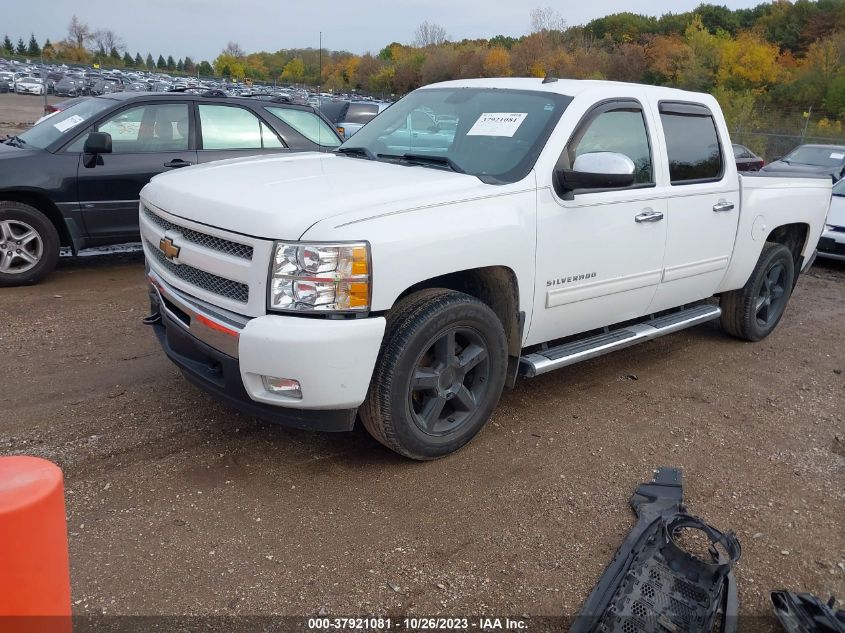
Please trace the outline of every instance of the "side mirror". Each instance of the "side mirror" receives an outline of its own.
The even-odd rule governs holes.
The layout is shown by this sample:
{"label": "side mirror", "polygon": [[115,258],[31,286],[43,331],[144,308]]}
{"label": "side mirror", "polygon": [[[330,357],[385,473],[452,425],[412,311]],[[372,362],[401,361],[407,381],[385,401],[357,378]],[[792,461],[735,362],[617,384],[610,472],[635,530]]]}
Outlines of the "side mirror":
{"label": "side mirror", "polygon": [[103,164],[102,154],[112,153],[112,139],[110,134],[99,132],[90,132],[84,144],[82,161],[85,168],[92,168],[99,164]]}
{"label": "side mirror", "polygon": [[555,169],[555,185],[558,193],[563,194],[579,189],[607,189],[627,187],[634,183],[635,163],[626,155],[614,152],[590,152],[577,157],[571,169]]}
{"label": "side mirror", "polygon": [[99,132],[91,132],[86,139],[83,150],[87,154],[97,154],[112,153],[112,139],[111,134]]}

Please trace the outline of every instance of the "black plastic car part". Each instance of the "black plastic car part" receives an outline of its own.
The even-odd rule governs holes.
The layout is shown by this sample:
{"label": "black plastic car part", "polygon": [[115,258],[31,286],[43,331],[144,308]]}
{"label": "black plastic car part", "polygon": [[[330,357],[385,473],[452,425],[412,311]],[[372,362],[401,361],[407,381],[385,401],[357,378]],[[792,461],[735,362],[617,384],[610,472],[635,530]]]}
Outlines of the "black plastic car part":
{"label": "black plastic car part", "polygon": [[771,600],[775,613],[785,630],[789,633],[845,633],[845,610],[834,611],[835,598],[831,597],[827,603],[822,602],[818,597],[808,593],[798,593],[781,590],[771,592]]}
{"label": "black plastic car part", "polygon": [[[732,569],[741,554],[739,542],[731,532],[722,533],[695,516],[687,514],[684,504],[681,471],[671,468],[658,468],[652,481],[638,486],[630,502],[638,517],[638,522],[620,546],[604,573],[588,597],[570,629],[570,633],[730,633],[736,632],[738,603],[735,579]],[[694,548],[688,537],[695,537],[702,546]]]}

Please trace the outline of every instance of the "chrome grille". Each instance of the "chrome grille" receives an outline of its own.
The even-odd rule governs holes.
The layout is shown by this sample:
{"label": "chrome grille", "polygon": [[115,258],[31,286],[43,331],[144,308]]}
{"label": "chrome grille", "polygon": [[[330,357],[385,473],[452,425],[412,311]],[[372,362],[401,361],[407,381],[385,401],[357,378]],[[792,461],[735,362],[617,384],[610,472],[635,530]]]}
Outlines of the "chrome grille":
{"label": "chrome grille", "polygon": [[217,275],[183,264],[176,264],[168,260],[161,251],[148,240],[144,240],[148,251],[160,265],[173,275],[186,282],[209,292],[243,303],[248,303],[249,289],[246,284],[226,279]]}
{"label": "chrome grille", "polygon": [[199,232],[176,224],[156,214],[145,206],[144,211],[147,218],[165,231],[170,230],[178,231],[184,239],[203,247],[247,260],[251,260],[253,256],[253,248],[247,245]]}

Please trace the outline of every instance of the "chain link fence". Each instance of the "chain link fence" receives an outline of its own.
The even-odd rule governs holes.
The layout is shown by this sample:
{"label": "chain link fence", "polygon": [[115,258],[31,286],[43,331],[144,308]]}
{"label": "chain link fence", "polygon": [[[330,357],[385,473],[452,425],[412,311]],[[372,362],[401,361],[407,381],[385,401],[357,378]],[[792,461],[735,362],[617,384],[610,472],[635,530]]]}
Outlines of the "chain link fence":
{"label": "chain link fence", "polygon": [[803,144],[822,144],[845,145],[845,122],[834,114],[813,108],[800,108],[776,109],[761,107],[756,109],[741,122],[729,122],[732,142],[744,145],[769,162],[783,156],[797,146]]}

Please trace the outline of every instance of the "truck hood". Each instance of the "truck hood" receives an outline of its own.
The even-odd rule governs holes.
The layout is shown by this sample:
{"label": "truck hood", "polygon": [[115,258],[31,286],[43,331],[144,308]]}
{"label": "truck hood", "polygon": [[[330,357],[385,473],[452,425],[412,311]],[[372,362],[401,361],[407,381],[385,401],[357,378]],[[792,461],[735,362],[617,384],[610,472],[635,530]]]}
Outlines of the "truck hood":
{"label": "truck hood", "polygon": [[18,147],[1,142],[0,143],[0,159],[17,159],[41,154],[44,151],[38,148]]}
{"label": "truck hood", "polygon": [[156,176],[142,191],[142,198],[165,211],[189,220],[260,238],[297,240],[315,223],[331,218],[341,223],[424,206],[438,205],[488,194],[495,185],[484,184],[476,177],[428,167],[400,165],[332,154],[310,152],[226,160],[177,170]]}
{"label": "truck hood", "polygon": [[788,163],[781,160],[777,160],[770,163],[761,168],[761,171],[768,172],[775,172],[780,173],[786,176],[791,175],[801,176],[804,175],[808,176],[812,175],[829,176],[836,180],[838,179],[838,167],[829,167],[812,165],[797,163]]}

